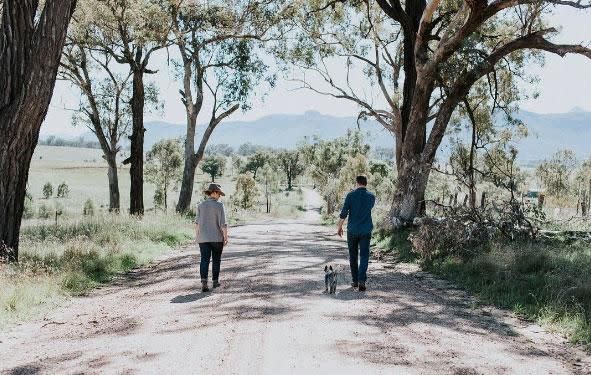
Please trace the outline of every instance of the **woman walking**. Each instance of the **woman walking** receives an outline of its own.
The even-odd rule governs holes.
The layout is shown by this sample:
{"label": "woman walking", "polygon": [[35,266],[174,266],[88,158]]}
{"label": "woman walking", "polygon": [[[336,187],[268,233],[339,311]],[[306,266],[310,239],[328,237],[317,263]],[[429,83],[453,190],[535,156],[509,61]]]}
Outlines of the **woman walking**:
{"label": "woman walking", "polygon": [[208,292],[208,274],[210,259],[212,259],[212,272],[213,288],[220,286],[219,279],[221,261],[221,257],[224,245],[228,243],[228,234],[224,206],[219,200],[221,196],[225,196],[219,184],[210,184],[208,188],[205,192],[207,199],[198,205],[196,219],[196,241],[199,245],[201,257],[200,264],[200,274],[202,286],[202,292]]}

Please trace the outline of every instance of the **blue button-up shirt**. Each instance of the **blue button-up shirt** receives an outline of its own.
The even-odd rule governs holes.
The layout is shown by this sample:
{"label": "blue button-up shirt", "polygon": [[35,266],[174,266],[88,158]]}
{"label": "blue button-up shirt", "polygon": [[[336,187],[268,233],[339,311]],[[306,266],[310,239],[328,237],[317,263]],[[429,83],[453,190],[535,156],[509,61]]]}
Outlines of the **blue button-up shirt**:
{"label": "blue button-up shirt", "polygon": [[373,228],[373,224],[371,215],[371,211],[375,203],[375,196],[364,187],[360,187],[347,194],[345,201],[340,214],[340,218],[343,219],[349,217],[347,227],[348,233],[359,235],[367,234],[371,232]]}

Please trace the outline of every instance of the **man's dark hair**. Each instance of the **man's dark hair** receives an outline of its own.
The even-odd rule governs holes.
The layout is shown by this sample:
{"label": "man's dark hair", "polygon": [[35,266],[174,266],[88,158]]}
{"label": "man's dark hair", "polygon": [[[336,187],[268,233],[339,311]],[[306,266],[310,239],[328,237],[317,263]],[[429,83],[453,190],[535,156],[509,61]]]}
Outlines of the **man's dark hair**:
{"label": "man's dark hair", "polygon": [[363,186],[367,186],[367,177],[363,175],[361,175],[356,177],[356,181],[358,184]]}

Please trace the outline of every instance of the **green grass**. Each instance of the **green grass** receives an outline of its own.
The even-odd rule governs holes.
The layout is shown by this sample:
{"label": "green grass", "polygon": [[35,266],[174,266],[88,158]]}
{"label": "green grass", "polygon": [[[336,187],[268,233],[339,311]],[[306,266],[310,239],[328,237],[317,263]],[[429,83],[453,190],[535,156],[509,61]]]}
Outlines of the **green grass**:
{"label": "green grass", "polygon": [[29,318],[50,307],[60,303],[69,296],[82,295],[99,285],[110,281],[115,277],[149,261],[168,250],[189,242],[193,237],[193,229],[188,220],[174,215],[146,215],[142,221],[123,215],[99,215],[99,216],[66,221],[57,226],[49,224],[28,225],[22,230],[19,260],[18,264],[0,266],[0,327]]}
{"label": "green grass", "polygon": [[523,318],[538,322],[550,329],[564,334],[571,342],[581,344],[591,349],[591,245],[587,243],[576,243],[568,244],[558,241],[553,242],[517,243],[495,244],[490,252],[478,255],[468,260],[450,257],[436,260],[428,269],[435,274],[452,281],[475,294],[484,302],[513,311]]}
{"label": "green grass", "polygon": [[412,230],[408,228],[403,228],[392,232],[380,230],[374,232],[373,237],[373,241],[383,254],[393,255],[398,261],[407,262],[414,262],[417,258],[417,254],[412,251],[412,247],[408,237]]}

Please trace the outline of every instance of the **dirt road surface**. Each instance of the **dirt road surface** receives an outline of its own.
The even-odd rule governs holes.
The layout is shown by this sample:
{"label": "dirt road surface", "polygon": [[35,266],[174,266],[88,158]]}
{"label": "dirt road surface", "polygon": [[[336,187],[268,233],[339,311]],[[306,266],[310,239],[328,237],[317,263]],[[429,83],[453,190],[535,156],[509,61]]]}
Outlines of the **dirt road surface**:
{"label": "dirt road surface", "polygon": [[[231,242],[223,252],[221,287],[210,293],[199,293],[198,252],[192,247],[176,251],[110,285],[93,292],[90,296],[72,299],[68,304],[33,322],[29,322],[0,333],[0,372],[8,374],[140,373],[153,374],[526,374],[552,374],[591,373],[588,356],[567,346],[559,337],[545,332],[534,324],[521,322],[500,311],[489,308],[475,308],[469,296],[407,265],[394,265],[373,261],[370,265],[367,293],[350,288],[345,241],[333,235],[335,229],[318,225],[319,196],[307,189],[308,211],[303,219],[260,223],[231,228]],[[324,294],[323,267],[330,263],[342,269],[336,296]]]}

